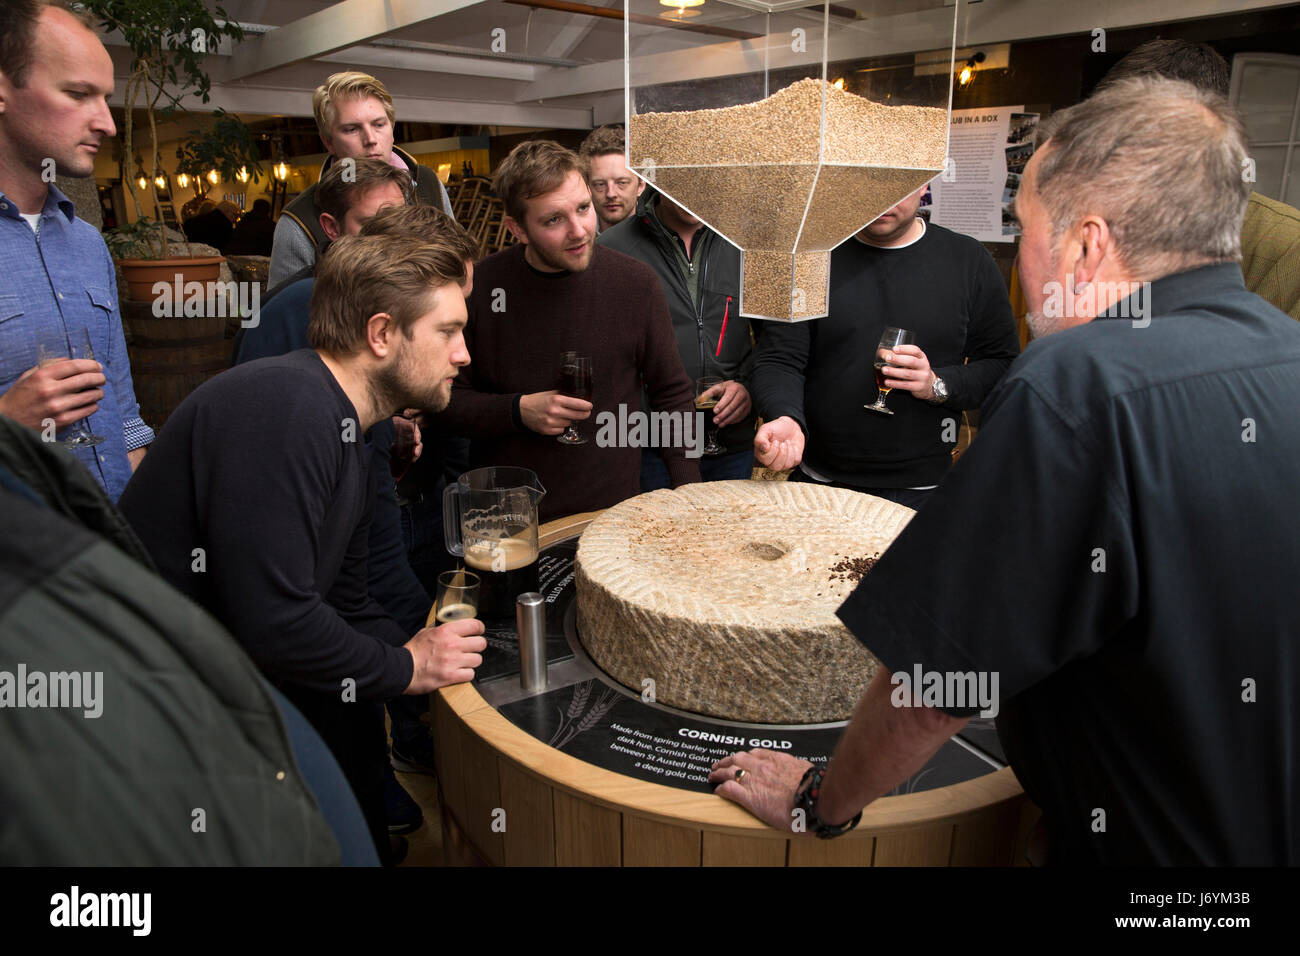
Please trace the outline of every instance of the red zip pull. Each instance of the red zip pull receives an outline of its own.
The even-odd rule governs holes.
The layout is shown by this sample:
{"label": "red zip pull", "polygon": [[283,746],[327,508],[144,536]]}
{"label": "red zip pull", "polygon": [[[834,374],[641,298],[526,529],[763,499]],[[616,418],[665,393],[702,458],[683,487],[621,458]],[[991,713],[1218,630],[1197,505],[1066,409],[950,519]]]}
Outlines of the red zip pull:
{"label": "red zip pull", "polygon": [[729,307],[732,297],[728,295],[724,309],[724,315],[717,345],[715,352],[715,358],[720,357],[721,349],[726,330],[729,313]]}

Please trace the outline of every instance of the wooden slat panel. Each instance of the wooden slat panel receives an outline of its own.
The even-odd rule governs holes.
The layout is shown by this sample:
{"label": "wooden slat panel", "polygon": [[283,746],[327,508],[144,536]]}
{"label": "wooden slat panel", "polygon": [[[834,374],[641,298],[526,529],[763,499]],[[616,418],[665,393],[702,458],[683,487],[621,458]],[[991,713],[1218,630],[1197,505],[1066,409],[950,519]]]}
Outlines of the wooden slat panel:
{"label": "wooden slat panel", "polygon": [[704,866],[785,866],[788,842],[783,840],[731,836],[714,832],[704,831],[703,836],[702,862]]}
{"label": "wooden slat panel", "polygon": [[950,860],[953,831],[951,826],[938,825],[879,835],[876,840],[875,866],[947,866]]}
{"label": "wooden slat panel", "polygon": [[464,733],[463,726],[441,694],[434,694],[431,712],[434,741],[435,767],[437,771],[440,796],[443,806],[463,823],[465,814],[464,767],[460,751],[460,739]]}
{"label": "wooden slat panel", "polygon": [[520,769],[507,760],[501,759],[498,763],[502,805],[507,815],[507,825],[504,837],[504,863],[510,866],[555,866],[555,834],[552,789],[537,777]]}
{"label": "wooden slat panel", "polygon": [[847,837],[831,840],[825,840],[803,835],[789,840],[789,866],[870,866],[872,862],[874,841],[870,838],[852,838]]}
{"label": "wooden slat panel", "polygon": [[697,867],[701,865],[701,834],[699,830],[668,825],[626,814],[623,817],[623,866],[668,866]]}
{"label": "wooden slat panel", "polygon": [[497,756],[493,750],[472,734],[465,734],[461,740],[466,808],[463,814],[456,815],[478,852],[494,865],[504,864],[504,848],[503,833],[493,828],[494,820],[500,820],[501,800]]}
{"label": "wooden slat panel", "polygon": [[1020,801],[1009,801],[956,824],[951,861],[951,866],[1008,866],[1012,865],[1021,812]]}
{"label": "wooden slat panel", "polygon": [[619,866],[621,862],[621,814],[616,812],[571,796],[561,790],[554,790],[555,861],[558,866]]}

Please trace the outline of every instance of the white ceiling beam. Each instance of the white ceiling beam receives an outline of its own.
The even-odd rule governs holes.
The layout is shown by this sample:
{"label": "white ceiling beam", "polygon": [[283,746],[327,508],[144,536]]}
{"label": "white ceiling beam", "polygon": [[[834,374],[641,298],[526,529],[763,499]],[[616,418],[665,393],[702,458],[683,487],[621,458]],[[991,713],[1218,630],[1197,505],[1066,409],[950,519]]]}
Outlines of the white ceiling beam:
{"label": "white ceiling beam", "polygon": [[[961,3],[958,44],[966,47],[1078,33],[1081,43],[1090,49],[1093,29],[1117,30],[1163,22],[1194,20],[1284,6],[1293,0],[1010,0],[988,0],[975,4]],[[951,6],[853,24],[837,24],[833,17],[830,59],[854,59],[931,50],[951,37]],[[695,49],[635,58],[637,73],[651,83],[703,79],[763,69],[756,41],[728,41]],[[621,59],[569,69],[540,70],[537,80],[518,91],[519,102],[604,93],[623,88],[623,71]],[[782,44],[772,66],[783,67],[808,63],[810,58],[791,55],[787,44]],[[864,29],[873,24],[870,36]]]}
{"label": "white ceiling beam", "polygon": [[430,73],[456,74],[528,82],[536,78],[538,69],[535,65],[485,58],[460,56],[386,47],[365,46],[351,48],[316,57],[321,62],[352,64],[359,66],[409,70]]}
{"label": "white ceiling beam", "polygon": [[[399,96],[394,99],[395,113],[399,121],[428,123],[569,129],[591,129],[593,111],[589,108],[565,108],[523,104],[406,97]],[[219,108],[239,114],[268,114],[312,118],[312,90],[259,87],[248,85],[221,86],[213,84],[210,103],[205,105],[192,95],[182,101],[183,107],[203,113]],[[109,100],[111,106],[124,107],[120,83]]]}
{"label": "white ceiling beam", "polygon": [[[545,55],[557,58],[567,58],[586,37],[600,20],[596,17],[570,15],[567,21],[548,46]],[[598,0],[590,5],[606,7],[621,5],[621,0]]]}
{"label": "white ceiling beam", "polygon": [[259,36],[248,38],[235,49],[227,69],[221,79],[228,82],[305,60],[314,59],[461,9],[478,5],[486,0],[343,0],[331,6]]}

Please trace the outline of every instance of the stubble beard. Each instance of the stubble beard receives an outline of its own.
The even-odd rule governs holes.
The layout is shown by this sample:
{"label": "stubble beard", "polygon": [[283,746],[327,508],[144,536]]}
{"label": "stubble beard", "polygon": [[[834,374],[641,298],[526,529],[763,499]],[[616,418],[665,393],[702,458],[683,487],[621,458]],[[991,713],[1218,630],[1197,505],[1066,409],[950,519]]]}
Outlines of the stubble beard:
{"label": "stubble beard", "polygon": [[367,386],[373,406],[384,415],[390,417],[405,408],[417,408],[435,413],[444,410],[450,403],[450,388],[441,381],[432,386],[422,382],[413,381],[408,369],[409,363],[406,350],[411,347],[403,344],[393,362],[375,372]]}

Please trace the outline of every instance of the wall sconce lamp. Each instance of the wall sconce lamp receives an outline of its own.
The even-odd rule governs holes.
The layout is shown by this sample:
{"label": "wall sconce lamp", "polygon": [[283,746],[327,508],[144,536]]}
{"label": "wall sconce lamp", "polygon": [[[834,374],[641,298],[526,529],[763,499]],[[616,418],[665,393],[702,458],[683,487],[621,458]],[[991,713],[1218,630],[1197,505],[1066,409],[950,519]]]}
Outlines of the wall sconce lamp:
{"label": "wall sconce lamp", "polygon": [[958,75],[959,86],[966,87],[972,80],[978,64],[983,62],[986,58],[984,52],[981,51],[976,53],[965,62]]}

